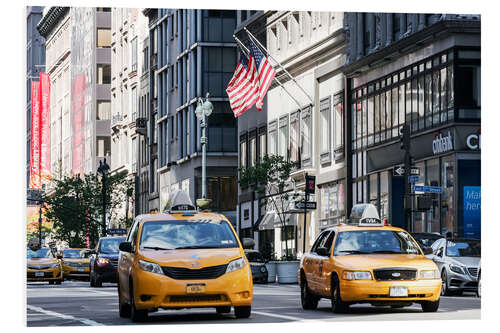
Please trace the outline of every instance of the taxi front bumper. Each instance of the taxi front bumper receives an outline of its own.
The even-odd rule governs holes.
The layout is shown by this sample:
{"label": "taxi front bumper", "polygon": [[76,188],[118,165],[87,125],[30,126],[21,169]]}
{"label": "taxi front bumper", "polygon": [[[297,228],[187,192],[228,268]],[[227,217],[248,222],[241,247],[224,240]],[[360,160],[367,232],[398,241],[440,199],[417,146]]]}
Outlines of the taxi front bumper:
{"label": "taxi front bumper", "polygon": [[[369,303],[388,302],[394,301],[398,302],[405,301],[411,302],[428,301],[436,301],[440,298],[442,279],[431,279],[425,280],[420,280],[387,281],[365,280],[340,280],[340,293],[342,301],[356,303],[365,302]],[[408,297],[390,297],[390,287],[399,287],[408,287]]]}
{"label": "taxi front bumper", "polygon": [[[138,270],[134,278],[134,288],[135,304],[137,309],[180,308],[210,307],[225,306],[250,306],[252,302],[253,292],[253,288],[252,277],[249,265],[247,265],[241,269],[232,272],[226,273],[215,279],[193,280],[178,280],[159,274]],[[187,286],[193,284],[205,284],[205,290],[203,293],[187,294]]]}
{"label": "taxi front bumper", "polygon": [[65,265],[63,265],[63,269],[64,275],[65,278],[78,277],[89,277],[90,272],[90,268],[88,267],[73,267]]}
{"label": "taxi front bumper", "polygon": [[63,276],[62,268],[58,267],[57,268],[39,269],[41,270],[36,269],[32,269],[28,268],[27,271],[27,281],[47,281],[62,280]]}

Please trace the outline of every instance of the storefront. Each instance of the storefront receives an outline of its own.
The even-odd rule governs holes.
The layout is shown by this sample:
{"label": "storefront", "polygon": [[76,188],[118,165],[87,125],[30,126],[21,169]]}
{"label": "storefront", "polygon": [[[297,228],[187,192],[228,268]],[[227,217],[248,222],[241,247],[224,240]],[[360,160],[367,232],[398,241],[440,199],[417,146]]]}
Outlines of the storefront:
{"label": "storefront", "polygon": [[318,203],[319,211],[319,229],[320,231],[331,226],[336,225],[345,221],[345,206],[344,202],[345,184],[345,180],[338,180],[340,181],[331,182],[326,184],[322,184],[319,190],[320,199]]}

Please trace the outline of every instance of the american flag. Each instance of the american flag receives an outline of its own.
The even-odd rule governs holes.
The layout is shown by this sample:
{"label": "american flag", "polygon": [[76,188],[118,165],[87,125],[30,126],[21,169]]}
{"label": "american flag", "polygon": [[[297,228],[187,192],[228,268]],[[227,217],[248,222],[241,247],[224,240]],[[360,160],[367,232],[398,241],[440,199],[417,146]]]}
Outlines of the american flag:
{"label": "american flag", "polygon": [[230,101],[230,105],[233,111],[235,117],[237,117],[250,108],[259,99],[259,86],[258,75],[254,60],[250,54],[248,60],[245,55],[240,51],[240,60],[237,66],[234,74],[226,90]]}
{"label": "american flag", "polygon": [[257,47],[250,38],[250,57],[254,59],[258,75],[258,88],[259,86],[258,98],[256,102],[256,107],[259,111],[262,109],[263,101],[265,95],[276,73],[275,72],[272,66],[267,59]]}

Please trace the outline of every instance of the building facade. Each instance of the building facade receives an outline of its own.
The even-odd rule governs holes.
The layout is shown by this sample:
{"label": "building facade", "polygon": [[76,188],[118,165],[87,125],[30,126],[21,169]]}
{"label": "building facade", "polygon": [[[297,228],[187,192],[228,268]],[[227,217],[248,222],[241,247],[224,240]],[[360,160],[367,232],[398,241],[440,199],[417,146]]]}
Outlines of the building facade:
{"label": "building facade", "polygon": [[[240,116],[238,122],[240,167],[253,166],[259,158],[266,154],[279,155],[296,164],[289,189],[303,194],[306,174],[316,176],[318,188],[310,200],[317,202],[318,209],[308,212],[305,227],[303,212],[293,209],[293,203],[289,203],[284,228],[271,207],[259,207],[255,192],[240,190],[238,217],[241,237],[258,236],[259,249],[279,257],[286,256],[299,256],[311,246],[317,235],[323,228],[343,220],[344,216],[343,193],[345,185],[345,169],[343,147],[343,97],[344,81],[341,69],[345,62],[345,36],[343,26],[343,13],[318,12],[269,11],[257,14],[242,24],[267,46],[269,61],[275,66],[276,78],[268,91],[263,112],[259,113],[252,109]],[[241,26],[237,33],[245,44],[247,38]]]}
{"label": "building facade", "polygon": [[26,46],[27,58],[26,78],[27,84],[26,96],[27,96],[26,106],[27,134],[26,154],[27,158],[26,164],[27,168],[27,187],[29,187],[30,161],[31,124],[31,82],[39,80],[39,72],[45,72],[45,38],[42,37],[37,29],[37,26],[41,19],[43,14],[43,7],[37,6],[27,6],[26,10],[27,34],[27,42]]}
{"label": "building facade", "polygon": [[[346,22],[348,33],[348,60],[344,69],[346,77],[346,107],[348,120],[346,129],[347,187],[347,208],[359,202],[371,202],[379,208],[382,218],[387,218],[391,224],[416,232],[456,232],[461,236],[480,238],[480,190],[481,164],[480,141],[481,101],[481,64],[480,31],[481,23],[479,15],[363,13],[346,13]],[[413,185],[441,187],[440,193],[427,193],[414,191],[410,221],[405,220],[404,203],[404,180],[393,171],[403,163],[404,152],[400,148],[399,132],[404,123],[411,127],[411,154],[413,167],[418,168],[419,174]],[[426,207],[418,202],[424,197],[432,203]]]}
{"label": "building facade", "polygon": [[[111,153],[113,157],[111,165],[111,172],[126,172],[132,180],[136,181],[139,169],[138,160],[139,155],[138,150],[139,146],[144,140],[138,132],[136,126],[136,120],[139,115],[141,80],[143,68],[140,63],[144,39],[148,34],[147,19],[139,9],[121,8],[113,8],[111,12],[112,22],[109,34],[111,50],[111,131]],[[134,217],[135,197],[131,197],[125,202],[116,216],[117,220]],[[100,31],[101,34],[108,33],[108,31]]]}
{"label": "building facade", "polygon": [[199,97],[205,97],[207,92],[215,109],[208,119],[207,170],[207,197],[212,199],[211,210],[223,212],[232,223],[236,222],[237,174],[237,144],[236,133],[237,123],[230,108],[225,90],[236,65],[236,44],[232,37],[236,24],[237,11],[225,10],[199,10],[159,9],[146,11],[150,24],[150,33],[149,40],[151,59],[150,73],[151,111],[156,120],[155,136],[157,137],[157,162],[158,184],[150,184],[150,188],[158,187],[160,210],[164,208],[170,192],[176,189],[184,189],[193,201],[201,196],[201,163],[200,122],[194,114]]}

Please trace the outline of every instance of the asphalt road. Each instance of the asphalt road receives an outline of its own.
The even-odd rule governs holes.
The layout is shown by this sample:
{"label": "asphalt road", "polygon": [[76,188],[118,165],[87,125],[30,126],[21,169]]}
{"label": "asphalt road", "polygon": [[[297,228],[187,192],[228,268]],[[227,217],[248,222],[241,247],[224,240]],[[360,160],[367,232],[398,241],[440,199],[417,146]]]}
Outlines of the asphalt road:
{"label": "asphalt road", "polygon": [[[302,310],[300,303],[300,291],[298,285],[288,285],[271,284],[267,285],[254,285],[254,294],[251,317],[247,319],[236,319],[232,313],[221,315],[216,314],[214,309],[199,309],[160,311],[150,314],[150,320],[140,325],[163,324],[189,324],[274,323],[297,322],[326,321],[331,322],[335,321],[412,320],[438,320],[480,319],[480,299],[471,293],[466,293],[462,296],[452,297],[442,297],[439,310],[435,313],[423,313],[419,304],[400,309],[394,309],[387,307],[373,307],[363,304],[351,306],[351,312],[347,314],[335,314],[331,312],[329,300],[321,300],[317,310]],[[27,283],[27,311],[26,315],[28,327],[51,326],[115,325],[127,325],[134,324],[128,319],[119,317],[117,304],[118,298],[115,284],[104,284],[102,288],[90,288],[88,282],[72,281],[66,281],[61,285],[49,285],[45,283]]]}

